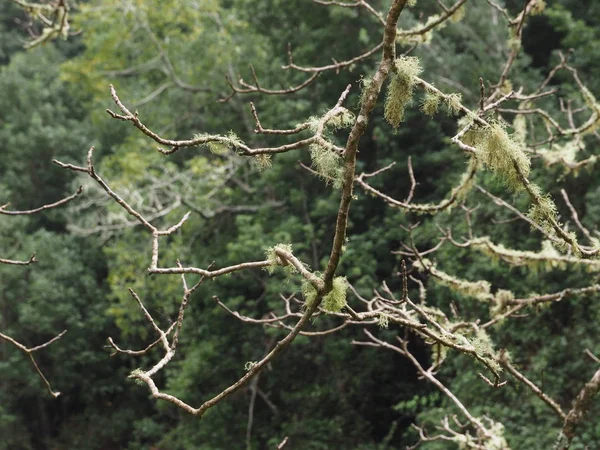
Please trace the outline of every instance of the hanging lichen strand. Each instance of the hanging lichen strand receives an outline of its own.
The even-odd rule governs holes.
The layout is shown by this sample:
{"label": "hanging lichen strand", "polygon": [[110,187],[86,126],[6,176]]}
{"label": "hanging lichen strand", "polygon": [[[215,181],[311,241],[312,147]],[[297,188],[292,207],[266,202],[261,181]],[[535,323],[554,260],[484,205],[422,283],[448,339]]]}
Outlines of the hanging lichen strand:
{"label": "hanging lichen strand", "polygon": [[[355,117],[353,113],[345,108],[339,106],[338,113],[327,118],[322,127],[322,138],[309,146],[312,164],[317,173],[328,183],[331,182],[336,189],[342,188],[343,162],[341,154],[337,152],[333,143],[329,135],[341,129],[350,127],[354,123]],[[319,133],[319,127],[324,119],[313,117],[308,120],[310,130],[315,134]]]}
{"label": "hanging lichen strand", "polygon": [[421,111],[425,114],[431,117],[435,115],[438,112],[442,99],[440,95],[434,91],[426,90],[423,98],[421,104]]}
{"label": "hanging lichen strand", "polygon": [[509,191],[514,193],[526,190],[531,199],[531,205],[527,216],[542,228],[547,235],[557,236],[564,244],[564,250],[571,248],[576,255],[582,254],[574,233],[564,231],[558,219],[557,208],[550,196],[543,193],[540,187],[532,183],[528,179],[531,167],[531,162],[525,152],[524,145],[508,134],[506,130],[506,123],[496,121],[490,123],[483,127],[474,129],[465,134],[463,141],[476,148],[476,156],[483,164],[503,181]]}
{"label": "hanging lichen strand", "polygon": [[500,178],[511,192],[517,192],[525,189],[521,178],[529,176],[531,163],[521,144],[515,140],[507,133],[505,124],[500,122],[493,122],[489,126],[473,131],[473,144],[478,152],[476,156],[483,164]]}
{"label": "hanging lichen strand", "polygon": [[395,61],[385,101],[384,112],[385,118],[390,125],[396,129],[404,119],[406,106],[412,101],[413,94],[416,83],[416,78],[422,71],[419,60],[415,57],[402,56]]}
{"label": "hanging lichen strand", "polygon": [[327,183],[333,180],[334,187],[338,188],[338,181],[341,177],[342,165],[342,160],[341,156],[331,149],[326,148],[319,144],[316,143],[311,145],[309,149],[311,157],[312,165],[318,173]]}

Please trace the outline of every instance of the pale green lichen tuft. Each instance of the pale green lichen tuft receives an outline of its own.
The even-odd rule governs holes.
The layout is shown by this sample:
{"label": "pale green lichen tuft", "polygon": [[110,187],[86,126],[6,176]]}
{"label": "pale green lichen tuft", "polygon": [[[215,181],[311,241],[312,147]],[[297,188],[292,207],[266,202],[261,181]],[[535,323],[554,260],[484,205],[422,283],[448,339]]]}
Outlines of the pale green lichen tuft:
{"label": "pale green lichen tuft", "polygon": [[536,223],[548,234],[557,236],[560,239],[556,242],[559,250],[564,251],[571,250],[576,257],[581,257],[581,251],[575,233],[562,230],[562,225],[558,220],[558,215],[557,208],[551,197],[547,194],[543,194],[539,186],[532,184],[529,187],[532,204],[528,212],[528,216],[532,221]]}
{"label": "pale green lichen tuft", "polygon": [[338,181],[343,171],[341,156],[331,149],[326,148],[318,144],[312,144],[309,149],[313,166],[318,173],[328,182],[332,182],[336,186],[336,179]]}
{"label": "pale green lichen tuft", "polygon": [[502,179],[507,187],[510,191],[517,192],[523,189],[522,177],[527,178],[530,172],[530,161],[524,150],[523,146],[517,142],[507,133],[505,124],[496,121],[489,126],[477,131],[474,144],[478,151],[478,156],[485,165],[493,172]]}
{"label": "pale green lichen tuft", "polygon": [[490,421],[492,420],[488,419],[492,425],[487,427],[489,435],[488,439],[485,441],[483,449],[486,450],[504,450],[509,449],[507,441],[504,435],[505,431],[504,427],[501,423]]}
{"label": "pale green lichen tuft", "polygon": [[342,129],[351,127],[354,123],[355,119],[355,115],[350,111],[346,108],[340,107],[339,112],[327,120],[325,124],[330,131],[336,131]]}
{"label": "pale green lichen tuft", "polygon": [[361,91],[360,95],[359,104],[362,105],[364,104],[366,100],[366,96],[370,86],[373,80],[369,77],[362,77],[359,82],[361,86]]}
{"label": "pale green lichen tuft", "polygon": [[404,121],[405,115],[405,110],[406,106],[411,100],[413,91],[405,81],[398,77],[394,76],[389,85],[385,103],[384,116],[387,122],[395,128],[398,128],[401,122]]}
{"label": "pale green lichen tuft", "polygon": [[206,144],[210,152],[216,155],[223,155],[229,151],[229,147],[225,142],[215,141],[211,141]]}
{"label": "pale green lichen tuft", "polygon": [[472,339],[471,342],[474,347],[477,354],[484,357],[493,357],[495,353],[494,345],[489,336],[483,329],[479,329],[476,334]]}
{"label": "pale green lichen tuft", "polygon": [[528,217],[548,232],[553,232],[553,222],[557,223],[557,218],[558,214],[556,206],[552,199],[549,195],[543,195],[539,192],[539,188],[534,185],[536,189],[534,190],[535,194],[532,199],[532,204],[528,212]]}
{"label": "pale green lichen tuft", "polygon": [[458,93],[453,93],[448,95],[444,100],[446,107],[448,116],[454,116],[458,115],[461,110],[462,104],[461,105],[462,95]]}
{"label": "pale green lichen tuft", "polygon": [[231,131],[225,136],[217,135],[213,135],[202,133],[194,135],[194,139],[206,140],[205,142],[198,145],[205,145],[214,154],[221,155],[230,150],[243,147],[244,143],[236,134]]}
{"label": "pale green lichen tuft", "polygon": [[277,254],[278,249],[288,253],[292,253],[292,244],[278,244],[274,246],[266,249],[265,254],[266,258],[269,263],[269,265],[264,268],[271,276],[278,266],[284,266],[293,272],[296,269],[285,261],[283,261]]}
{"label": "pale green lichen tuft", "polygon": [[416,81],[415,79],[422,71],[418,58],[406,56],[402,56],[395,61],[394,72],[389,83],[384,108],[384,116],[388,123],[397,129],[404,119],[406,106],[411,102]]}
{"label": "pale green lichen tuft", "polygon": [[406,4],[409,7],[414,7],[416,5],[417,1],[418,0],[408,0]]}
{"label": "pale green lichen tuft", "polygon": [[380,313],[378,317],[378,322],[377,320],[378,326],[382,329],[387,329],[389,326],[389,316],[384,313]]}
{"label": "pale green lichen tuft", "polygon": [[508,303],[514,299],[514,295],[511,291],[503,289],[499,289],[494,296],[494,301],[490,307],[490,313],[491,317],[495,317],[503,313],[507,310]]}
{"label": "pale green lichen tuft", "polygon": [[582,256],[581,248],[579,246],[575,232],[572,231],[564,232],[566,237],[561,236],[561,240],[557,242],[557,248],[561,251],[565,252],[570,250],[574,253],[572,254],[578,258]]}
{"label": "pale green lichen tuft", "polygon": [[[345,277],[337,277],[333,279],[331,291],[324,296],[320,305],[323,310],[330,312],[340,312],[346,305],[346,298],[348,286],[348,283]],[[305,279],[302,284],[301,291],[305,301],[306,306],[311,307],[317,297],[318,292],[311,282]]]}
{"label": "pale green lichen tuft", "polygon": [[345,277],[337,277],[333,279],[332,286],[332,290],[327,294],[323,298],[322,304],[321,305],[324,310],[331,312],[340,312],[346,305],[346,298],[348,286],[348,283]]}
{"label": "pale green lichen tuft", "polygon": [[206,142],[199,145],[204,145],[208,148],[210,152],[217,155],[221,155],[227,152],[230,148],[225,137],[216,135],[212,135],[205,133],[199,133],[194,135],[194,140],[205,140]]}
{"label": "pale green lichen tuft", "polygon": [[394,61],[395,70],[395,75],[407,79],[410,84],[414,85],[415,81],[414,79],[420,75],[423,70],[417,57],[405,56],[401,56]]}
{"label": "pale green lichen tuft", "polygon": [[312,133],[316,133],[318,130],[321,118],[317,116],[312,116],[307,119],[306,123],[308,124],[308,128]]}
{"label": "pale green lichen tuft", "polygon": [[309,118],[307,122],[309,129],[316,135],[317,139],[309,148],[312,164],[316,172],[325,180],[327,184],[331,183],[336,188],[340,188],[342,184],[343,171],[343,159],[336,149],[335,145],[325,135],[326,132],[334,132],[340,129],[350,127],[354,124],[355,118],[354,114],[346,108],[338,107],[335,115],[330,117],[326,116],[320,118],[315,116]]}
{"label": "pale green lichen tuft", "polygon": [[304,279],[301,286],[301,292],[305,301],[306,306],[311,307],[316,298],[318,293],[315,287],[306,279]]}
{"label": "pale green lichen tuft", "polygon": [[243,140],[238,137],[233,131],[231,131],[227,134],[227,138],[230,144],[233,148],[238,148],[243,146],[244,144]]}
{"label": "pale green lichen tuft", "polygon": [[271,168],[272,166],[271,156],[267,154],[260,154],[254,157],[254,161],[259,170],[265,170]]}
{"label": "pale green lichen tuft", "polygon": [[502,368],[497,361],[495,357],[495,351],[494,346],[488,334],[480,328],[470,342],[476,354],[488,367],[490,369],[497,374],[502,372]]}
{"label": "pale green lichen tuft", "polygon": [[438,112],[441,101],[441,98],[439,94],[433,91],[427,90],[421,104],[421,111],[425,114],[431,117],[435,115]]}
{"label": "pale green lichen tuft", "polygon": [[[334,175],[332,184],[333,188],[337,190],[341,190],[343,186],[343,182],[344,180],[343,176],[344,172],[344,166],[341,166],[336,169],[335,175]],[[342,248],[342,252],[346,251],[345,250],[343,246]]]}
{"label": "pale green lichen tuft", "polygon": [[130,373],[128,377],[129,378],[133,379],[136,384],[141,385],[145,385],[144,381],[139,376],[144,374],[144,372],[141,368],[137,368]]}
{"label": "pale green lichen tuft", "polygon": [[245,371],[249,371],[253,369],[258,363],[255,361],[247,361],[244,366],[244,369]]}

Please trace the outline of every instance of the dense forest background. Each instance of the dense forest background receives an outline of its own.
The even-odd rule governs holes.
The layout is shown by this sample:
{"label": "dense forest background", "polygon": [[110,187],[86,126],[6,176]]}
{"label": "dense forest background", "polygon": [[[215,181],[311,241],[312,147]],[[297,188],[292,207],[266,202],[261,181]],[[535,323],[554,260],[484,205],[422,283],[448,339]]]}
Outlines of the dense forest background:
{"label": "dense forest background", "polygon": [[[330,336],[299,338],[254,384],[198,418],[150,397],[147,390],[126,378],[133,369],[153,364],[153,354],[136,358],[112,354],[105,344],[108,336],[132,348],[143,348],[154,339],[126,288],[133,287],[149,309],[166,323],[176,317],[181,288],[179,277],[150,277],[146,271],[150,253],[149,237],[124,221],[121,212],[90,181],[53,165],[52,159],[83,165],[89,146],[96,146],[96,165],[113,188],[149,215],[176,205],[155,220],[175,224],[186,210],[194,211],[187,225],[170,238],[162,256],[204,268],[216,260],[220,267],[253,258],[277,243],[293,242],[295,253],[316,268],[327,258],[340,194],[300,166],[311,162],[307,152],[295,152],[274,156],[271,168],[233,153],[191,149],[167,159],[134,126],[113,120],[104,110],[113,106],[108,87],[111,83],[154,129],[170,136],[233,132],[252,145],[271,141],[255,134],[248,103],[254,101],[264,126],[290,127],[333,106],[348,83],[354,85],[346,106],[358,109],[361,80],[372,72],[377,55],[337,73],[325,73],[303,90],[289,96],[238,95],[219,103],[232,92],[224,78],[252,80],[251,63],[264,86],[279,88],[303,83],[306,74],[282,69],[290,42],[296,61],[316,66],[351,58],[381,41],[381,25],[361,9],[326,7],[306,0],[81,1],[71,15],[72,36],[25,51],[24,11],[8,0],[0,3],[0,202],[25,210],[66,197],[83,184],[85,193],[67,207],[34,216],[0,218],[0,247],[5,257],[27,258],[34,252],[40,263],[28,267],[0,266],[0,330],[33,346],[68,328],[67,335],[36,356],[60,397],[50,399],[26,356],[0,340],[0,449],[272,449],[288,435],[290,449],[403,449],[417,440],[410,423],[433,427],[454,407],[434,387],[419,379],[411,363],[395,354],[350,344],[363,333],[350,327]],[[238,378],[246,362],[259,359],[285,330],[240,323],[216,304],[214,295],[238,311],[258,318],[280,306],[279,292],[296,292],[300,287],[284,276],[259,270],[207,282],[194,294],[176,358],[157,379],[169,392],[195,404]],[[511,320],[491,331],[498,346],[507,347],[522,369],[566,408],[596,368],[584,350],[599,354],[600,295],[592,294],[527,310],[527,317]],[[456,131],[456,120],[439,113],[432,121],[414,106],[397,132],[385,123],[380,104],[361,144],[359,171],[373,171],[395,160],[397,164],[373,183],[396,198],[405,198],[410,189],[407,159],[411,154],[419,202],[439,200],[456,185],[465,164],[448,140]],[[397,290],[402,255],[392,254],[409,238],[405,227],[420,222],[411,237],[423,250],[439,243],[440,228],[451,228],[456,236],[466,233],[465,215],[460,206],[435,216],[410,214],[360,192],[351,212],[348,244],[340,269],[360,294],[367,296],[384,281]],[[462,94],[464,103],[475,109],[479,100],[479,79],[496,80],[505,60],[510,37],[498,13],[484,1],[467,2],[463,19],[448,25],[415,48],[429,82]],[[522,48],[510,77],[513,86],[537,87],[558,62],[558,52],[573,49],[570,61],[593,94],[600,95],[600,3],[595,1],[549,0],[544,11],[526,21]],[[562,424],[539,398],[515,382],[497,390],[482,382],[470,358],[457,354],[450,356],[438,375],[471,410],[502,422],[512,449],[550,449]],[[435,254],[436,264],[463,279],[482,280],[524,296],[597,283],[598,271],[577,267],[512,267],[481,254],[448,245]],[[600,180],[594,167],[573,171],[533,158],[533,179],[557,200],[565,188],[584,225],[594,231],[600,221]],[[540,236],[476,190],[467,199],[476,233],[513,248],[540,251]],[[443,309],[453,302],[476,316],[486,309],[481,303],[415,275],[427,284],[429,301]],[[600,448],[600,404],[598,400],[571,448],[577,450]],[[402,15],[399,26],[407,28],[438,9],[436,1],[423,0]],[[477,182],[526,211],[527,199],[507,194],[502,184],[487,172]],[[576,90],[567,76],[553,81],[565,97]],[[415,338],[413,351],[424,361],[431,357],[426,344]],[[423,445],[429,449],[455,449],[457,444],[441,441]],[[590,139],[581,159],[597,153],[598,141]],[[517,15],[523,2],[506,0],[508,11]],[[571,216],[564,202],[556,203],[565,221]],[[369,2],[383,12],[389,1]]]}

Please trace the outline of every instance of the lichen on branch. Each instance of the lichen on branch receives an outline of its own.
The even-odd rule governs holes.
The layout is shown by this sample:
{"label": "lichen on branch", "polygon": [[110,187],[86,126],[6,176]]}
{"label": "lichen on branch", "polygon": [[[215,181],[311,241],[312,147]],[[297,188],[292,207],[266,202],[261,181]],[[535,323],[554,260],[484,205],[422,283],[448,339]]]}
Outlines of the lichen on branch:
{"label": "lichen on branch", "polygon": [[416,78],[423,70],[417,57],[401,56],[395,60],[389,85],[385,101],[384,112],[385,119],[393,128],[397,129],[402,121],[404,120],[406,107],[411,103],[416,82]]}

